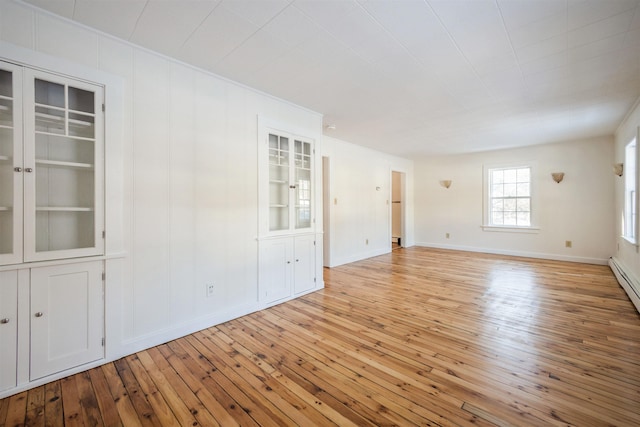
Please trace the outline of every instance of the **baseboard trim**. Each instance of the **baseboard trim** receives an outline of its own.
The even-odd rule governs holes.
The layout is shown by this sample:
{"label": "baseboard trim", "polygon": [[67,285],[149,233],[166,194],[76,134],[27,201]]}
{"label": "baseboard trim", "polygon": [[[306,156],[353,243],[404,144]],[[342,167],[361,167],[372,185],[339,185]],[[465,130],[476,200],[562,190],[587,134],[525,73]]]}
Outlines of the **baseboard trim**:
{"label": "baseboard trim", "polygon": [[417,242],[416,246],[463,251],[475,252],[501,255],[553,260],[590,264],[607,265],[608,259],[593,258],[587,257],[579,257],[562,255],[522,251],[503,250],[499,249],[474,247],[451,245],[447,245],[425,242]]}
{"label": "baseboard trim", "polygon": [[639,313],[640,313],[640,281],[618,260],[614,257],[611,257],[608,263],[616,278],[621,287],[623,288]]}

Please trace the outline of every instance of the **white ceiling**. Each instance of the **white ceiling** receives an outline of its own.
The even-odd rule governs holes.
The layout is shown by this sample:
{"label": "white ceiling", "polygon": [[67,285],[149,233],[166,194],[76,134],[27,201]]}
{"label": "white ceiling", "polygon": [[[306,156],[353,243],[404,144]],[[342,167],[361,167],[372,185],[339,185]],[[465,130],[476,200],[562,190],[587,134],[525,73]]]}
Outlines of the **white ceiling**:
{"label": "white ceiling", "polygon": [[25,0],[38,7],[325,114],[324,125],[335,125],[335,130],[326,129],[324,134],[400,156],[467,152],[556,142],[612,134],[640,95],[640,0],[188,0]]}

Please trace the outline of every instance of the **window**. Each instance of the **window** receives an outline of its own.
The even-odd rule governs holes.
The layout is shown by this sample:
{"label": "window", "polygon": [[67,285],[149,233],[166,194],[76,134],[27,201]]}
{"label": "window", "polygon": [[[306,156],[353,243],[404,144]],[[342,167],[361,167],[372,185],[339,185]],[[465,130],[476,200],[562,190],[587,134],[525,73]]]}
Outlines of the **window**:
{"label": "window", "polygon": [[636,141],[635,139],[626,145],[625,150],[624,176],[625,190],[624,214],[623,237],[633,243],[636,243],[637,235],[637,196],[636,192],[637,180],[636,161],[637,157],[636,148]]}
{"label": "window", "polygon": [[531,189],[531,167],[527,166],[513,168],[494,168],[488,170],[488,192],[489,196],[488,205],[488,225],[500,227],[531,227],[532,222]]}

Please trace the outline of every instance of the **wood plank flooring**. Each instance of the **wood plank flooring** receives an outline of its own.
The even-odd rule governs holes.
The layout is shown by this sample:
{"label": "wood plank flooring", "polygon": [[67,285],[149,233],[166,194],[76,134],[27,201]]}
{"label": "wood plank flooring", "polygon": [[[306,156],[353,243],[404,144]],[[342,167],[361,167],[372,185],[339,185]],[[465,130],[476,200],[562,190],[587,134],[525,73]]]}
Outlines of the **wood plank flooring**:
{"label": "wood plank flooring", "polygon": [[640,426],[640,317],[607,267],[419,248],[397,249],[390,254],[324,271],[326,289],[274,307],[228,322],[47,385],[0,400],[0,427],[21,425],[114,426],[238,426],[333,425],[382,426],[395,425],[562,426]]}

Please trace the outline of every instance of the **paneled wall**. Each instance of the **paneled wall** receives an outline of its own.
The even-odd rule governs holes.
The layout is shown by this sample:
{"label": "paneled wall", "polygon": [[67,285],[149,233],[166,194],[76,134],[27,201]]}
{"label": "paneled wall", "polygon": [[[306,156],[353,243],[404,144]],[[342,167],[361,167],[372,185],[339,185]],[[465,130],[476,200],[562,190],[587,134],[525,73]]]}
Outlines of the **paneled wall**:
{"label": "paneled wall", "polygon": [[[612,173],[613,155],[613,137],[604,137],[587,140],[544,145],[517,149],[429,158],[415,161],[415,191],[416,245],[592,263],[606,263],[614,249],[614,180],[619,178]],[[483,167],[487,165],[519,165],[523,163],[534,163],[532,182],[534,195],[532,209],[536,210],[539,230],[534,233],[483,231]],[[552,180],[551,172],[565,172],[564,180],[558,184]],[[440,185],[440,180],[453,180],[448,190]],[[571,241],[571,248],[566,247],[566,241]]]}
{"label": "paneled wall", "polygon": [[324,208],[329,210],[329,223],[325,230],[330,246],[330,259],[325,259],[325,265],[334,266],[390,252],[391,248],[391,181],[392,171],[404,173],[405,179],[405,219],[406,241],[403,246],[413,246],[413,161],[389,155],[333,138],[324,136],[322,156],[327,157],[330,164],[331,188],[325,190],[329,204]]}
{"label": "paneled wall", "polygon": [[[121,88],[107,87],[106,116],[117,117],[117,125],[106,129],[107,187],[107,275],[106,300],[107,358],[113,358],[258,309],[257,294],[257,226],[258,222],[257,121],[258,114],[283,123],[291,123],[322,145],[322,115],[261,93],[18,3],[2,1],[0,5],[0,40],[7,45],[51,56],[52,61],[107,73],[122,82]],[[215,294],[207,298],[205,285],[214,283]],[[112,90],[122,91],[118,97],[109,96]],[[322,206],[319,191],[316,206]],[[323,230],[320,219],[316,227]],[[110,104],[109,99],[120,100]]]}

